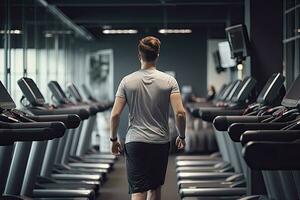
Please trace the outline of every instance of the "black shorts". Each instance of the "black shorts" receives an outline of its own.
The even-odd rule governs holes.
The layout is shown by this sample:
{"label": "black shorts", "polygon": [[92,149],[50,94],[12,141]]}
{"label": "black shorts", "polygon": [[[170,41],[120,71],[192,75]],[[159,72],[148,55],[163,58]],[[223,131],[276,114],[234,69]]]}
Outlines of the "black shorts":
{"label": "black shorts", "polygon": [[167,167],[170,143],[162,144],[152,144],[140,142],[132,142],[125,144],[125,148],[126,164],[127,172],[129,187],[129,194],[136,193],[145,192],[149,190],[153,190],[164,184],[166,171]]}

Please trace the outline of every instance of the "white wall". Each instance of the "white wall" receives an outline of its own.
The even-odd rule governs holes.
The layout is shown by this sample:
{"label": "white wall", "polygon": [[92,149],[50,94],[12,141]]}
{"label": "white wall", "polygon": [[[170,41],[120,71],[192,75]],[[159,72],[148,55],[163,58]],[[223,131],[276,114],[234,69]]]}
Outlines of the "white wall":
{"label": "white wall", "polygon": [[213,58],[212,53],[218,49],[218,43],[223,41],[225,40],[208,40],[207,43],[207,85],[214,85],[217,91],[219,91],[220,87],[225,83],[229,83],[231,79],[230,74],[229,68],[225,71],[218,74],[215,68],[215,64]]}

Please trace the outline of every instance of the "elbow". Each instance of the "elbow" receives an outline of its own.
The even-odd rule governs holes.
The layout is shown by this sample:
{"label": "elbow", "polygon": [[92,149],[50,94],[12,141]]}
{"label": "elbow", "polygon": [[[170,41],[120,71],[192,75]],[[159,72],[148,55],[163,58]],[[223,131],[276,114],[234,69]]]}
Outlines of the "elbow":
{"label": "elbow", "polygon": [[111,116],[111,121],[120,119],[121,114],[119,113],[112,113]]}
{"label": "elbow", "polygon": [[179,119],[185,119],[186,117],[186,112],[183,110],[181,110],[176,113],[176,118]]}

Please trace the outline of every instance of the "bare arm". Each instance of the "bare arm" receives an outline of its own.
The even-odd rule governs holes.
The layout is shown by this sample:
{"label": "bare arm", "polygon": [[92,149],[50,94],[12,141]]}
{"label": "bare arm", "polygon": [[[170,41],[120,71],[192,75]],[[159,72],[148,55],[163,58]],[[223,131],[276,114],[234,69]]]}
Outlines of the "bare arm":
{"label": "bare arm", "polygon": [[171,105],[175,115],[175,118],[176,126],[179,132],[179,134],[181,138],[185,138],[186,119],[185,109],[184,109],[181,96],[180,93],[172,93],[170,96]]}
{"label": "bare arm", "polygon": [[121,97],[116,97],[113,108],[112,108],[110,124],[110,128],[111,132],[110,133],[110,137],[113,139],[117,137],[117,131],[119,126],[120,118],[122,112],[126,104],[126,99]]}

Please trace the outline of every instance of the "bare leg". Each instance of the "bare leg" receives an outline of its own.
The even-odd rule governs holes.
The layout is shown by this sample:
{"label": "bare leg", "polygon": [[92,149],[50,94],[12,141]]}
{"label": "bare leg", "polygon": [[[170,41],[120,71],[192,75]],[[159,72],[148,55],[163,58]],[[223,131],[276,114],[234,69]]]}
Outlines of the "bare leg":
{"label": "bare leg", "polygon": [[131,200],[146,200],[147,196],[147,192],[142,192],[144,193],[133,193],[131,196]]}
{"label": "bare leg", "polygon": [[149,190],[147,193],[147,200],[161,200],[161,186],[160,186],[154,190]]}

